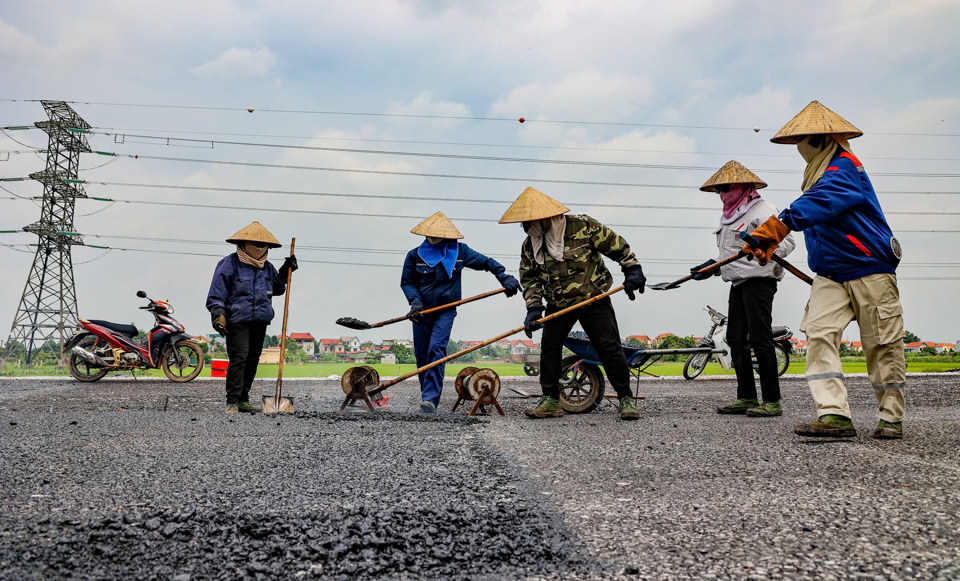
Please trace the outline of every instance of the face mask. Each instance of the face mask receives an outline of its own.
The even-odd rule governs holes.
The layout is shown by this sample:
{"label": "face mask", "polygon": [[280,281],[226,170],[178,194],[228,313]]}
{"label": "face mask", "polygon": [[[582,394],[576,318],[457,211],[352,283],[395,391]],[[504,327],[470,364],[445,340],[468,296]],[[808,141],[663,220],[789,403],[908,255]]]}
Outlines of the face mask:
{"label": "face mask", "polygon": [[429,243],[436,246],[443,242],[444,240],[443,238],[433,237],[427,236],[426,238]]}

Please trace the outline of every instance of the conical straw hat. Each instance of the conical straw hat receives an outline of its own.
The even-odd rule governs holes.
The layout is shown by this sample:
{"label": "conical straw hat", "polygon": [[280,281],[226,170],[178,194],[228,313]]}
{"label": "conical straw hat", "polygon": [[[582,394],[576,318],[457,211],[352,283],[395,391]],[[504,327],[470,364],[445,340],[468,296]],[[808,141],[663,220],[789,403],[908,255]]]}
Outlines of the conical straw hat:
{"label": "conical straw hat", "polygon": [[448,239],[461,239],[465,237],[462,234],[456,227],[450,219],[441,212],[437,212],[424,220],[411,230],[411,233],[424,236]]}
{"label": "conical straw hat", "polygon": [[265,244],[270,248],[280,248],[282,245],[268,230],[256,220],[246,227],[240,230],[225,241],[235,244],[247,241]]}
{"label": "conical straw hat", "polygon": [[753,184],[758,190],[768,185],[748,169],[737,161],[731,160],[723,166],[709,179],[701,186],[700,191],[712,192],[716,186],[736,184]]}
{"label": "conical straw hat", "polygon": [[858,129],[846,120],[831,110],[815,100],[809,104],[786,124],[771,140],[771,142],[781,144],[797,144],[806,136],[830,134],[843,139],[852,139],[860,136],[864,133]]}
{"label": "conical straw hat", "polygon": [[517,199],[506,211],[499,221],[501,224],[533,221],[561,215],[570,211],[566,206],[535,189],[528,186]]}

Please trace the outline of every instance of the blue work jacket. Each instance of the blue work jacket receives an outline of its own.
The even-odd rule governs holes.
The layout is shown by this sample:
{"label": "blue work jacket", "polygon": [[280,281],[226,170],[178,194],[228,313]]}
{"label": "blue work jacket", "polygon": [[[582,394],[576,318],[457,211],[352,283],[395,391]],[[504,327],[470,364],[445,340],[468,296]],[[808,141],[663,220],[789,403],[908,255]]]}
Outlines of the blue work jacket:
{"label": "blue work jacket", "polygon": [[823,175],[812,187],[780,214],[779,219],[792,230],[804,232],[809,266],[816,273],[841,283],[877,273],[895,273],[900,260],[900,248],[886,220],[873,187],[861,163],[853,154],[840,150]]}
{"label": "blue work jacket", "polygon": [[410,304],[419,299],[425,309],[461,300],[461,280],[463,268],[492,272],[501,283],[506,276],[505,269],[500,263],[473,250],[463,243],[459,243],[459,251],[452,277],[448,276],[442,264],[438,263],[432,267],[426,264],[419,255],[418,248],[414,248],[407,254],[403,267],[400,286]]}
{"label": "blue work jacket", "polygon": [[216,308],[223,308],[228,323],[270,323],[275,316],[271,298],[284,294],[287,285],[280,277],[275,267],[268,260],[262,268],[256,268],[240,261],[236,253],[221,259],[217,266],[210,287],[206,303],[207,310],[212,312]]}

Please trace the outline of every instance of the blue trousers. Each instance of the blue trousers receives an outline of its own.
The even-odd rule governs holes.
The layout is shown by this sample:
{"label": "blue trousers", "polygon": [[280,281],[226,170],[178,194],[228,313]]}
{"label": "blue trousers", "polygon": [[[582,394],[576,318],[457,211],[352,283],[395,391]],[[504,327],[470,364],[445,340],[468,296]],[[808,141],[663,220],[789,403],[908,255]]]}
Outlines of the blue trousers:
{"label": "blue trousers", "polygon": [[[423,316],[423,323],[413,323],[414,348],[417,366],[420,367],[446,356],[454,319],[457,313],[454,309],[433,315]],[[433,368],[419,374],[419,378],[421,386],[422,401],[431,401],[435,406],[439,404],[442,390],[445,364]]]}

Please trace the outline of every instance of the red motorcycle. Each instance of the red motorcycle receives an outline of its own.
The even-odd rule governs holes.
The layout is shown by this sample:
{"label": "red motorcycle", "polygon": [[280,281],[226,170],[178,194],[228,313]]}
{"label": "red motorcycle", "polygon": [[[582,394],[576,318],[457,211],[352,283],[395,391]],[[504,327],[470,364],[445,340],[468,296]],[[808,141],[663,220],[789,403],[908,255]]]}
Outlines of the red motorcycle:
{"label": "red motorcycle", "polygon": [[[199,375],[204,365],[203,353],[193,337],[185,333],[185,327],[171,317],[174,310],[169,302],[149,299],[149,304],[139,309],[151,312],[155,319],[155,327],[147,334],[145,343],[134,338],[140,333],[135,326],[115,323],[102,320],[80,320],[81,329],[66,342],[64,350],[70,352],[69,367],[72,376],[79,381],[90,382],[99,380],[111,371],[127,371],[137,369],[162,369],[167,378],[175,382],[189,382]],[[137,297],[148,298],[144,291],[137,291]]]}

